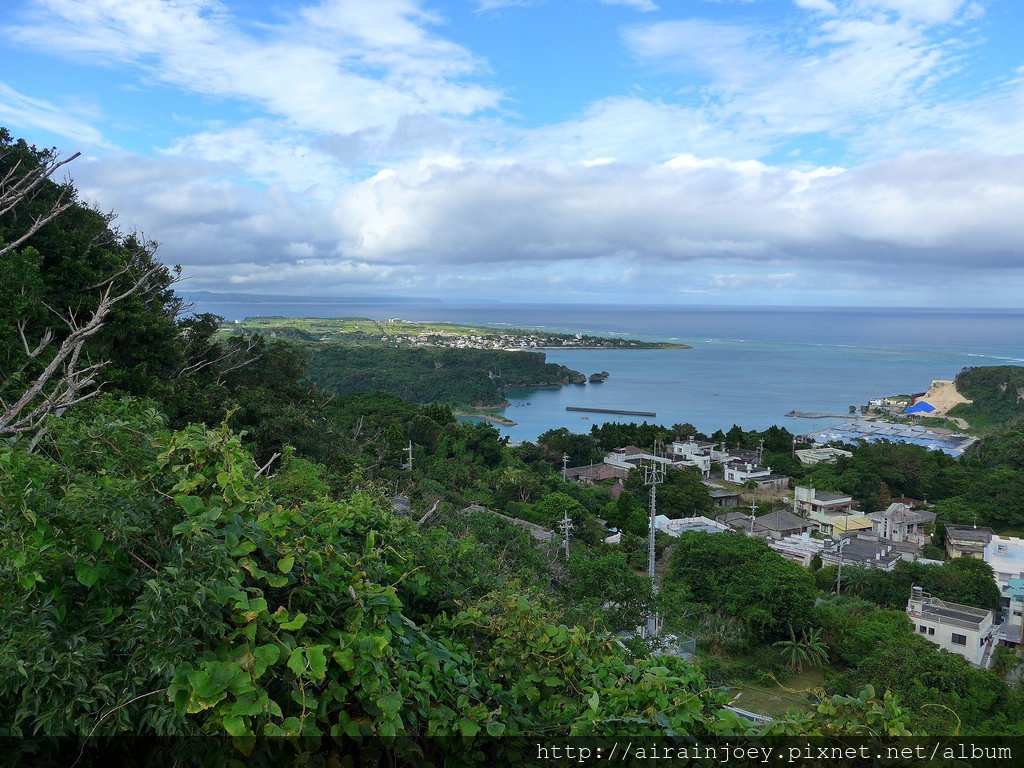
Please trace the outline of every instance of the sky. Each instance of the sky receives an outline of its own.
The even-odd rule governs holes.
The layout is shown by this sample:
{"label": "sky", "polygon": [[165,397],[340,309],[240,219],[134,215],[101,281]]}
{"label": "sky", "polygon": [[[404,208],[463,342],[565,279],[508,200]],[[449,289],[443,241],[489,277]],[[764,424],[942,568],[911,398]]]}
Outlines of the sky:
{"label": "sky", "polygon": [[319,296],[392,296],[509,302],[722,305],[1024,307],[1024,3],[1019,0],[436,0],[4,0],[0,16],[0,125],[35,145],[83,155],[67,167],[84,199],[118,215],[118,226],[158,240],[163,261],[183,266],[185,290]]}

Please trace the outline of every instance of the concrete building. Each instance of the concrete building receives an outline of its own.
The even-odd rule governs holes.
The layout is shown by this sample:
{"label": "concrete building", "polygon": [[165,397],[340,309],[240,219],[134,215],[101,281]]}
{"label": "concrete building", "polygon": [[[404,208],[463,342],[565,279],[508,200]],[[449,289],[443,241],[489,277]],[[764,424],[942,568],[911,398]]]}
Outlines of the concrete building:
{"label": "concrete building", "polygon": [[945,527],[945,550],[949,558],[961,557],[965,556],[983,560],[986,546],[990,543],[994,532],[991,528],[983,527],[948,524]]}
{"label": "concrete building", "polygon": [[808,533],[791,535],[779,540],[769,540],[768,543],[770,548],[785,558],[799,564],[804,567],[809,568],[815,556],[819,556],[825,545],[825,540],[812,538]]}
{"label": "concrete building", "polygon": [[789,477],[772,473],[771,468],[759,467],[748,462],[734,461],[723,466],[724,481],[742,485],[752,480],[759,489],[787,489],[789,484]]}
{"label": "concrete building", "polygon": [[852,511],[854,504],[853,496],[823,491],[816,489],[812,486],[795,486],[794,491],[794,513],[806,516],[816,513],[827,515],[848,514]]}
{"label": "concrete building", "polygon": [[737,492],[724,490],[717,488],[711,488],[708,492],[715,507],[722,508],[729,508],[736,507],[739,501],[741,494]]}
{"label": "concrete building", "polygon": [[999,639],[1006,644],[1014,646],[1020,646],[1024,629],[1024,579],[1016,578],[1010,578],[1005,595],[1008,601],[1004,609],[1004,617],[1003,622],[998,629]]}
{"label": "concrete building", "polygon": [[812,529],[817,531],[827,536],[838,536],[851,533],[871,532],[873,527],[873,521],[868,517],[861,515],[832,515],[814,512],[808,515],[807,519],[811,523]]}
{"label": "concrete building", "polygon": [[795,451],[795,455],[802,464],[810,466],[821,463],[835,464],[839,458],[848,458],[853,456],[852,452],[832,447],[817,447],[815,448],[799,449]]}
{"label": "concrete building", "polygon": [[665,467],[678,465],[674,459],[656,455],[649,450],[639,448],[635,446],[624,446],[615,450],[604,457],[604,463],[622,469],[630,470],[638,466],[642,463],[657,463]]}
{"label": "concrete building", "polygon": [[726,525],[735,530],[741,531],[750,535],[779,540],[794,535],[799,535],[809,531],[809,522],[786,511],[780,511],[761,516],[754,519],[752,524],[750,515],[737,510],[725,513],[716,517],[716,521]]}
{"label": "concrete building", "polygon": [[1013,537],[1004,537],[993,535],[984,550],[984,559],[993,569],[995,581],[1000,590],[1004,610],[1009,610],[1012,598],[1012,592],[1011,581],[1024,579],[1024,539]]}
{"label": "concrete building", "polygon": [[874,534],[861,533],[851,536],[845,536],[828,542],[820,554],[823,566],[833,565],[854,566],[892,571],[900,560],[904,559],[903,554],[892,541],[881,540]]}
{"label": "concrete building", "polygon": [[714,444],[709,442],[697,441],[692,437],[685,441],[674,441],[671,445],[672,457],[686,466],[693,466],[701,472],[702,477],[706,479],[710,476],[712,459],[711,454]]}
{"label": "concrete building", "polygon": [[604,482],[610,480],[615,480],[622,484],[630,471],[621,467],[605,463],[599,463],[580,467],[568,468],[566,472],[566,478],[574,480],[583,485],[587,485]]}
{"label": "concrete building", "polygon": [[926,546],[931,543],[931,537],[926,531],[926,526],[933,524],[936,518],[935,513],[919,510],[910,509],[907,505],[899,502],[893,502],[885,511],[872,513],[870,516],[873,522],[872,532],[881,538],[888,539],[894,542],[911,544],[919,548]]}
{"label": "concrete building", "polygon": [[996,640],[992,612],[941,600],[932,596],[919,587],[913,587],[906,611],[914,626],[915,631],[943,649],[962,656],[979,668],[987,666]]}
{"label": "concrete building", "polygon": [[656,529],[664,532],[671,536],[676,537],[690,531],[700,531],[710,533],[716,533],[727,532],[731,530],[727,525],[702,516],[676,519],[671,519],[658,514],[655,518]]}

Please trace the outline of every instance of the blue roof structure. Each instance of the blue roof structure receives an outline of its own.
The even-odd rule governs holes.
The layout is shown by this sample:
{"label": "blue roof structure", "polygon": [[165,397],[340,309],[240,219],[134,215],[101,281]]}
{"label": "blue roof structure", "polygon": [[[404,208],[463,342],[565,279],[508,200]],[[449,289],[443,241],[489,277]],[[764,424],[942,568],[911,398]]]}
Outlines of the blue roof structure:
{"label": "blue roof structure", "polygon": [[933,406],[925,401],[921,401],[905,409],[905,412],[909,414],[928,413],[932,413],[937,409]]}
{"label": "blue roof structure", "polygon": [[852,443],[861,442],[873,442],[879,440],[919,445],[930,450],[938,450],[955,457],[960,456],[968,446],[976,442],[976,438],[946,430],[933,430],[924,426],[895,424],[886,422],[873,422],[859,419],[810,433],[805,436],[820,443],[837,442]]}

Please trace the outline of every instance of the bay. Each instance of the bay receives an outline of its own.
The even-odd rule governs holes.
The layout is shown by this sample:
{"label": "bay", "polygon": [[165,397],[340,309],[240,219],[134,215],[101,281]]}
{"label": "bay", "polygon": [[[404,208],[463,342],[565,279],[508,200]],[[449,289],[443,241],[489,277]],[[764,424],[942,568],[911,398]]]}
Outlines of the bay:
{"label": "bay", "polygon": [[1024,311],[1001,309],[635,306],[488,304],[372,300],[294,299],[248,297],[245,301],[197,298],[196,311],[211,311],[231,320],[259,314],[295,317],[366,317],[462,323],[624,337],[652,341],[675,341],[692,345],[690,350],[548,350],[548,360],[589,374],[607,370],[611,376],[604,383],[507,392],[510,406],[498,412],[518,423],[499,430],[513,440],[532,440],[548,429],[562,427],[581,433],[605,421],[641,421],[645,418],[565,411],[566,406],[656,412],[648,421],[667,425],[689,422],[706,434],[738,424],[745,429],[765,429],[775,423],[801,435],[843,420],[787,418],[789,410],[847,415],[849,406],[865,404],[871,397],[924,392],[933,379],[951,380],[964,366],[1024,364]]}

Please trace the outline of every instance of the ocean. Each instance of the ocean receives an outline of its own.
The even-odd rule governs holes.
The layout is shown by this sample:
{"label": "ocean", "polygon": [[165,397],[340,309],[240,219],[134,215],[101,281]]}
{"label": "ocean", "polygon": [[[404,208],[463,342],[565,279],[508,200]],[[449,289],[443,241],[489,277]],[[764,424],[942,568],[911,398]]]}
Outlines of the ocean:
{"label": "ocean", "polygon": [[237,300],[197,295],[195,311],[216,313],[230,320],[252,316],[401,318],[412,321],[438,321],[679,342],[693,346],[687,350],[548,350],[548,360],[589,374],[607,370],[611,376],[601,384],[508,391],[509,406],[499,413],[517,422],[516,426],[498,428],[514,441],[533,440],[544,431],[562,426],[579,433],[607,420],[642,421],[646,418],[565,411],[566,406],[656,412],[649,422],[669,425],[688,422],[706,434],[738,424],[745,429],[764,430],[775,423],[799,435],[841,422],[843,418],[809,419],[786,416],[791,411],[844,415],[874,397],[925,392],[932,380],[953,379],[964,366],[1024,365],[1024,310],[849,308],[539,305],[316,299]]}

